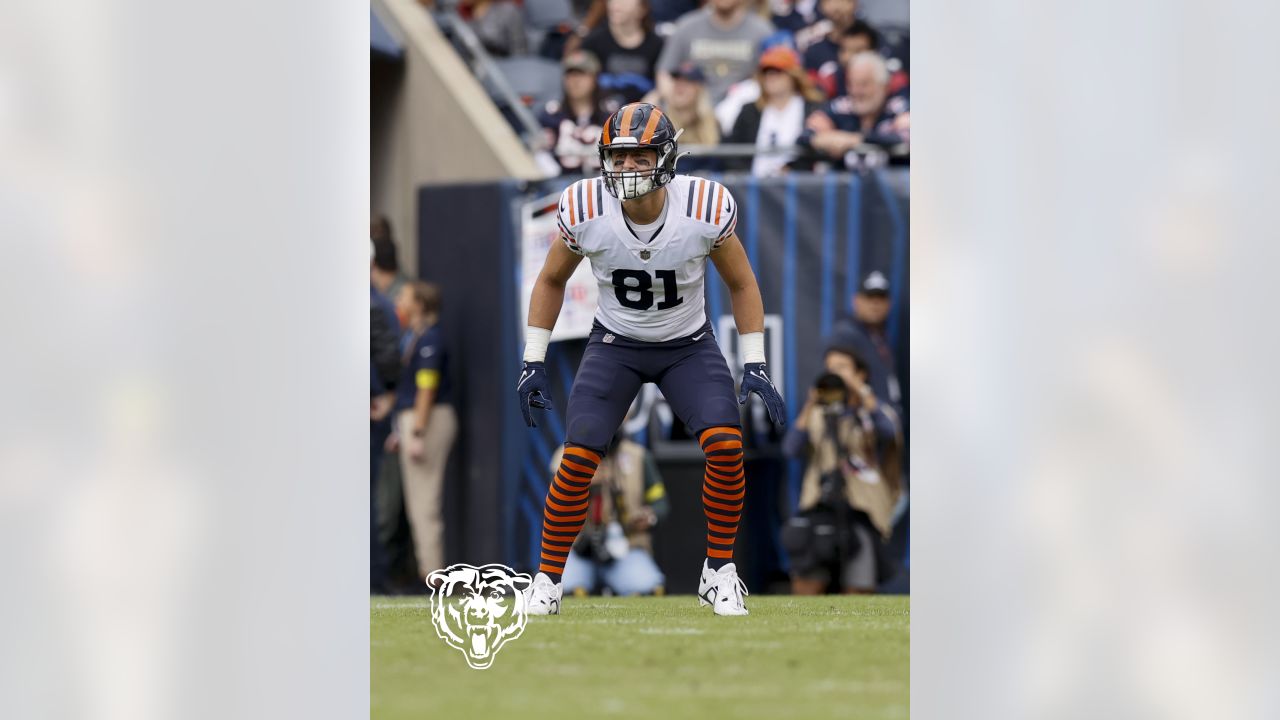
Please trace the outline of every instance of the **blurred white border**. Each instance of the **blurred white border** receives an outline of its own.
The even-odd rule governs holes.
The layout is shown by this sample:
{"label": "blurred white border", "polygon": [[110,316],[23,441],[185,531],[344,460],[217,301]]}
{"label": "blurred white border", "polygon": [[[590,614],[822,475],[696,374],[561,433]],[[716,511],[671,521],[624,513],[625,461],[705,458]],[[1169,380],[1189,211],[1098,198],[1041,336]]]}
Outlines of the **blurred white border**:
{"label": "blurred white border", "polygon": [[933,718],[1052,717],[1269,718],[1278,717],[1273,571],[1276,534],[1270,516],[1280,497],[1273,466],[1275,334],[1267,308],[1275,305],[1276,232],[1271,215],[1278,110],[1273,73],[1280,63],[1275,34],[1280,7],[1259,3],[1115,2],[1037,3],[916,1],[913,8],[912,425],[913,457],[913,716]]}
{"label": "blurred white border", "polygon": [[0,675],[0,717],[193,718],[362,717],[368,712],[367,451],[364,438],[368,192],[368,8],[364,3],[234,2],[194,5],[153,2],[8,3],[0,12],[0,287],[5,348],[0,383],[0,563],[4,567]]}

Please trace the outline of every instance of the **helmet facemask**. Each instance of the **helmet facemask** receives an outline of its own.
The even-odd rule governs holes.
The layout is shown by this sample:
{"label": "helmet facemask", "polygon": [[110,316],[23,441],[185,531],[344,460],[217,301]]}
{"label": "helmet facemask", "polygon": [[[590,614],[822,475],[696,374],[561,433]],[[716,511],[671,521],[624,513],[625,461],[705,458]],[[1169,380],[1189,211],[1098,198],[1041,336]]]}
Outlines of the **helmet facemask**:
{"label": "helmet facemask", "polygon": [[[612,195],[622,200],[629,200],[641,197],[667,184],[675,177],[676,141],[684,129],[680,129],[672,140],[659,146],[651,145],[627,144],[628,138],[616,138],[610,146],[601,147],[600,152],[602,174],[606,190]],[[658,152],[653,169],[631,171],[613,170],[615,151],[634,151],[640,149],[652,149]]]}

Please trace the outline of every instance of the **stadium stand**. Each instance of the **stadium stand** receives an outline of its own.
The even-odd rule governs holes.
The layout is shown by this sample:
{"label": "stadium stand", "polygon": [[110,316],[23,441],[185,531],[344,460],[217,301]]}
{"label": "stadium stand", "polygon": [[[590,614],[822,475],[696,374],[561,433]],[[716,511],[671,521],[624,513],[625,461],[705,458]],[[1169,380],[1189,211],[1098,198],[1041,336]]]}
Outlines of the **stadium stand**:
{"label": "stadium stand", "polygon": [[524,4],[524,13],[529,41],[529,46],[535,54],[541,51],[553,31],[566,31],[574,25],[575,19],[572,4],[567,0],[527,0]]}
{"label": "stadium stand", "polygon": [[[479,82],[426,12],[414,0],[374,0],[371,7],[383,27],[405,51],[395,63],[374,62],[371,83],[371,203],[378,213],[386,214],[406,239],[418,236],[417,187],[429,183],[492,180],[500,178],[536,178],[540,175],[526,144],[511,128]],[[408,243],[401,247],[405,267],[414,268],[418,262],[416,245]]]}
{"label": "stadium stand", "polygon": [[526,107],[539,107],[559,96],[562,73],[560,63],[543,57],[524,57],[499,59],[494,61],[494,66],[504,79],[512,91]]}

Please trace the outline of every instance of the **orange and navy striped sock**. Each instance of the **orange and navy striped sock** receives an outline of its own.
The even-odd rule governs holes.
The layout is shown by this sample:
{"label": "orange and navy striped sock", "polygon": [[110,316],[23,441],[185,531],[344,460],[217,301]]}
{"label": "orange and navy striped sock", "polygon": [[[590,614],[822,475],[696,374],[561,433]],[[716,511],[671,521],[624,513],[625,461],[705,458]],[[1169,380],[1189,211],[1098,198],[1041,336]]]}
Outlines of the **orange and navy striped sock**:
{"label": "orange and navy striped sock", "polygon": [[707,565],[715,571],[733,561],[733,548],[745,494],[742,440],[741,432],[737,427],[721,426],[707,429],[700,434],[699,441],[706,458],[702,500],[707,521]]}
{"label": "orange and navy striped sock", "polygon": [[577,536],[584,525],[587,512],[590,482],[601,460],[601,453],[575,445],[566,445],[561,462],[550,487],[544,503],[544,522],[541,544],[541,559],[539,570],[549,576],[553,582],[560,583],[568,554]]}

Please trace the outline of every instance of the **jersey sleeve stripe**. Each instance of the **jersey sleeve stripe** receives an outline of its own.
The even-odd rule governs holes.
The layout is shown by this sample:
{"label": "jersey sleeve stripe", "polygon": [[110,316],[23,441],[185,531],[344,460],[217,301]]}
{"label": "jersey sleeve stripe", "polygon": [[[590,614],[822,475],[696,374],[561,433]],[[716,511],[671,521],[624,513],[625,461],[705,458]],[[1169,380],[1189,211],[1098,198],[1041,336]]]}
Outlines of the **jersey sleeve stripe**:
{"label": "jersey sleeve stripe", "polygon": [[588,180],[588,187],[586,192],[587,202],[587,219],[593,218],[595,214],[594,193],[593,194],[595,180]]}
{"label": "jersey sleeve stripe", "polygon": [[577,222],[581,223],[584,219],[585,211],[585,207],[583,201],[583,182],[579,181],[576,185],[578,212]]}
{"label": "jersey sleeve stripe", "polygon": [[693,192],[696,180],[690,180],[689,183],[687,192],[688,196],[688,202],[686,210],[686,216],[692,217],[693,204],[694,198],[694,192]]}
{"label": "jersey sleeve stripe", "polygon": [[697,203],[698,215],[694,217],[701,217],[704,199],[705,187],[705,181],[699,181],[698,190],[698,196]]}
{"label": "jersey sleeve stripe", "polygon": [[721,226],[720,235],[721,238],[727,237],[733,230],[736,224],[736,209],[730,211],[728,218],[723,226]]}
{"label": "jersey sleeve stripe", "polygon": [[722,207],[722,202],[724,190],[723,185],[719,185],[716,195],[715,206],[716,206],[715,223],[718,226],[720,222],[720,218]]}
{"label": "jersey sleeve stripe", "polygon": [[597,212],[602,215],[604,214],[605,206],[602,197],[602,188],[604,183],[604,179],[600,179],[595,182]]}
{"label": "jersey sleeve stripe", "polygon": [[716,239],[712,244],[713,249],[719,248],[736,229],[736,207],[730,206],[728,210],[728,217],[723,226],[720,227],[719,233]]}
{"label": "jersey sleeve stripe", "polygon": [[571,188],[568,194],[568,220],[570,224],[575,224],[575,213],[574,194]]}
{"label": "jersey sleeve stripe", "polygon": [[708,223],[712,222],[712,207],[714,203],[715,189],[718,184],[710,181],[708,183],[707,199],[702,213],[704,221]]}

